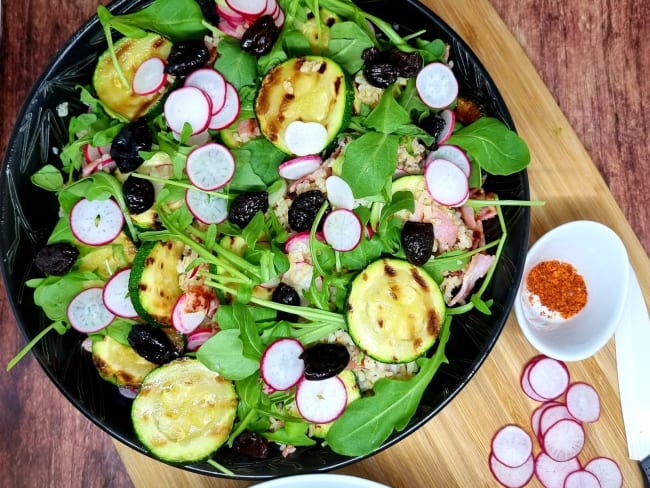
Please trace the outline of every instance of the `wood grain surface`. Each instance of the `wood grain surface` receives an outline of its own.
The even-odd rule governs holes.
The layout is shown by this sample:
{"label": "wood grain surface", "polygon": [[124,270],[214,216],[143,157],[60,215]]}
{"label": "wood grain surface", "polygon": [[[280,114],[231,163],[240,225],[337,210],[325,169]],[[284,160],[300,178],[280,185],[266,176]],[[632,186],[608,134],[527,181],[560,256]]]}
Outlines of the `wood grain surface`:
{"label": "wood grain surface", "polygon": [[[532,196],[547,200],[546,207],[534,210],[532,240],[559,223],[578,218],[589,218],[609,224],[623,237],[648,297],[650,275],[647,254],[650,249],[650,217],[646,185],[650,168],[647,109],[650,84],[650,50],[648,46],[650,3],[643,0],[621,0],[615,4],[601,0],[575,0],[571,2],[521,0],[437,0],[433,9],[452,25],[478,53],[504,94],[519,129],[534,149],[530,175]],[[51,384],[31,355],[9,373],[0,373],[0,486],[94,486],[242,486],[246,484],[199,477],[156,463],[119,445],[116,451],[110,438],[74,409]],[[376,457],[343,471],[399,486],[494,486],[484,463],[490,440],[484,434],[509,421],[525,424],[533,403],[526,403],[512,385],[524,359],[534,353],[511,318],[494,352],[467,388],[426,429]],[[20,2],[11,0],[2,3],[2,36],[0,50],[0,152],[3,156],[13,123],[28,90],[52,55],[96,8],[96,0],[27,0]],[[596,454],[614,455],[624,466],[627,486],[641,486],[634,465],[626,460],[616,383],[613,341],[592,359],[570,365],[575,378],[595,382],[605,401],[604,418],[589,428],[585,459]],[[0,362],[3,366],[23,345],[2,289],[0,296]],[[490,423],[473,428],[479,415]],[[513,395],[490,395],[494,391],[510,391]],[[599,174],[611,189],[612,198]]]}

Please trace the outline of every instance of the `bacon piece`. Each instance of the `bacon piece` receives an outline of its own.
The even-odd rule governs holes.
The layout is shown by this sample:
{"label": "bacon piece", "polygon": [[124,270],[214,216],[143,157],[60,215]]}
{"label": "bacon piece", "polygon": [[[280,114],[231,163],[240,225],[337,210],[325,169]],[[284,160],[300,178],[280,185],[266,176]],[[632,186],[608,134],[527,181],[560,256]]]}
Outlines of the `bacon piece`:
{"label": "bacon piece", "polygon": [[448,305],[451,306],[464,303],[471,292],[476,282],[486,274],[493,263],[495,259],[495,255],[475,254],[466,268],[464,273],[460,289],[450,301]]}

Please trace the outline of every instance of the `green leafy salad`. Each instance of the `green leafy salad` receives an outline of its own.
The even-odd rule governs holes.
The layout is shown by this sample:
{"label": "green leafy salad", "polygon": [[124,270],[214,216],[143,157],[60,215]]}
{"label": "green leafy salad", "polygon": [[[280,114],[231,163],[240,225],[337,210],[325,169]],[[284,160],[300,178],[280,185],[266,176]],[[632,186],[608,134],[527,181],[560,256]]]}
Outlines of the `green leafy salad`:
{"label": "green leafy salad", "polygon": [[[525,169],[530,158],[526,144],[502,122],[483,113],[480,103],[460,95],[446,43],[417,32],[404,38],[389,22],[363,11],[350,0],[156,0],[140,11],[116,16],[100,5],[97,12],[109,46],[97,60],[91,83],[78,89],[84,112],[66,114],[66,102],[58,110],[69,123],[69,142],[58,151],[60,163],[44,165],[32,178],[33,184],[57,194],[60,218],[34,263],[43,274],[27,283],[51,323],[9,364],[9,368],[49,331],[65,334],[71,328],[87,337],[82,344],[101,377],[132,401],[132,423],[138,439],[154,456],[171,463],[208,462],[225,473],[233,473],[210,457],[216,450],[229,448],[252,458],[295,455],[320,443],[345,456],[363,456],[379,448],[394,433],[405,429],[439,368],[446,362],[445,347],[453,330],[453,317],[474,309],[490,315],[491,299],[485,293],[507,237],[502,205],[531,205],[527,202],[504,200],[482,188],[486,175],[509,175]],[[500,237],[488,241],[482,224],[493,218]]]}

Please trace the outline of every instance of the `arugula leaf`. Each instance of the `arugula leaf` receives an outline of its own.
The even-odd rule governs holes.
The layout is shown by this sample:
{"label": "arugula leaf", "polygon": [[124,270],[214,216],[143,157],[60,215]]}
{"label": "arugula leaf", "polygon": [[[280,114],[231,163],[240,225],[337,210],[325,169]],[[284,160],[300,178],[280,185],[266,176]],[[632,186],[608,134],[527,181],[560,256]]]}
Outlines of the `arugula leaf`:
{"label": "arugula leaf", "polygon": [[259,361],[256,361],[244,355],[244,344],[240,337],[240,332],[236,329],[222,330],[205,342],[199,349],[197,353],[197,359],[208,368],[231,380],[242,380],[254,374],[259,368]]}
{"label": "arugula leaf", "polygon": [[345,147],[342,176],[351,187],[356,199],[379,194],[396,169],[399,140],[399,136],[374,132],[367,132],[351,142]]}
{"label": "arugula leaf", "polygon": [[219,55],[214,65],[215,69],[222,73],[224,77],[238,89],[250,85],[254,84],[258,74],[256,57],[241,49],[240,42],[236,39],[229,37],[225,37],[220,40],[218,49]]}
{"label": "arugula leaf", "polygon": [[48,163],[31,176],[31,182],[36,186],[49,191],[58,191],[64,186],[64,180],[62,174],[56,167]]}
{"label": "arugula leaf", "polygon": [[353,22],[336,22],[330,29],[330,34],[327,55],[340,65],[349,73],[357,73],[363,66],[363,62],[362,54],[364,50],[373,46],[374,44],[372,40],[368,35],[366,31]]}
{"label": "arugula leaf", "polygon": [[363,124],[367,127],[386,134],[390,134],[394,132],[402,126],[410,122],[410,118],[409,114],[395,99],[390,88],[384,91],[379,102],[366,118]]}
{"label": "arugula leaf", "polygon": [[78,293],[87,288],[93,286],[103,286],[103,282],[95,273],[87,272],[72,271],[62,276],[49,276],[40,281],[34,292],[34,300],[35,304],[41,307],[48,318],[54,321],[62,321],[67,320],[66,310],[68,304]]}
{"label": "arugula leaf", "polygon": [[297,420],[294,422],[285,421],[285,422],[283,427],[273,432],[265,432],[264,435],[267,439],[287,445],[302,446],[311,446],[316,444],[316,441],[307,435],[309,424],[306,422]]}

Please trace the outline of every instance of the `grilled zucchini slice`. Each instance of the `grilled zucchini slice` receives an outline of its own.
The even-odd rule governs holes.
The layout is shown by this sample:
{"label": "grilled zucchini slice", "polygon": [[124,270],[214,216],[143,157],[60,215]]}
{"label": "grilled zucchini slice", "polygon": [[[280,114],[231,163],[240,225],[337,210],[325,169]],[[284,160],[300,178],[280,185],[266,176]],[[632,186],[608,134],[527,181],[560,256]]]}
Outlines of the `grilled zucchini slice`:
{"label": "grilled zucchini slice", "polygon": [[232,429],[238,404],[238,399],[233,384],[195,359],[186,358],[178,359],[159,367],[146,376],[132,405],[131,417],[136,434],[145,447],[157,458],[174,463],[188,463],[200,461],[221,447],[228,438]]}
{"label": "grilled zucchini slice", "polygon": [[136,254],[137,248],[131,239],[122,231],[115,240],[105,245],[97,247],[93,247],[80,245],[78,247],[82,250],[79,262],[79,271],[93,271],[103,278],[108,279],[115,271],[128,266],[133,262]]}
{"label": "grilled zucchini slice", "polygon": [[446,313],[446,306],[441,292],[435,281],[422,269],[405,261],[394,259],[381,259],[370,264],[353,280],[348,298],[347,317],[349,332],[354,342],[372,358],[385,363],[402,363],[412,361],[426,352],[435,342]]}
{"label": "grilled zucchini slice", "polygon": [[100,341],[93,342],[92,349],[92,356],[93,362],[99,373],[102,378],[107,381],[121,387],[132,388],[139,388],[146,375],[159,366],[158,365],[148,361],[135,352],[131,347],[124,345],[107,335],[104,335]]}

